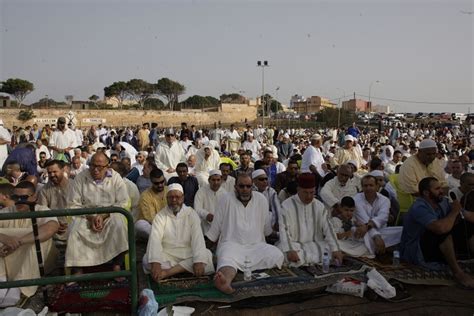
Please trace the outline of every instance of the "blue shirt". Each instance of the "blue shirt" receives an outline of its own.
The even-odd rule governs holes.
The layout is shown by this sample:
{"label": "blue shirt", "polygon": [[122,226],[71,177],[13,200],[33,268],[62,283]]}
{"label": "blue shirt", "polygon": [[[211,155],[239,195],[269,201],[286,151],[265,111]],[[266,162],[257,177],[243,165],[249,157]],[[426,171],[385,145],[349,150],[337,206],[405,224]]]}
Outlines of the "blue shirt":
{"label": "blue shirt", "polygon": [[417,198],[403,219],[403,229],[400,246],[400,254],[402,259],[406,261],[417,265],[421,265],[429,268],[433,268],[433,266],[425,262],[421,248],[420,243],[421,238],[425,232],[428,225],[433,222],[441,219],[447,216],[451,209],[447,198],[443,198],[442,202],[438,203],[438,207],[435,209],[424,198]]}

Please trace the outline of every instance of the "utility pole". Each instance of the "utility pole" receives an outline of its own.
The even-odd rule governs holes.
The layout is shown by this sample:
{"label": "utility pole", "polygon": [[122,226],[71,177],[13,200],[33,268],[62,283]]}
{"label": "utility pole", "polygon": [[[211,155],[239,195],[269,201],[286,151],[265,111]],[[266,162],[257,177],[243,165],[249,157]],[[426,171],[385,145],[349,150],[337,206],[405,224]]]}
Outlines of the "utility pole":
{"label": "utility pole", "polygon": [[266,114],[265,108],[266,104],[265,100],[264,78],[264,69],[265,67],[269,67],[268,61],[264,60],[263,62],[261,61],[257,61],[257,66],[262,68],[262,93],[261,97],[262,113],[262,126],[264,129],[265,125],[265,112]]}

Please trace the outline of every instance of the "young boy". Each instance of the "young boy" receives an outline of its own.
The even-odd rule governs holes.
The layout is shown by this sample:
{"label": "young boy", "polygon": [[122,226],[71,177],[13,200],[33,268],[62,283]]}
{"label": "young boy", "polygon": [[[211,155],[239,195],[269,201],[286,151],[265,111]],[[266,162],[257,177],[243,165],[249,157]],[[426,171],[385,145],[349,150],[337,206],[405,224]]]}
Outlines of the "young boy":
{"label": "young boy", "polygon": [[337,215],[331,218],[331,223],[336,234],[341,251],[349,255],[354,257],[358,257],[363,256],[372,257],[369,252],[365,245],[363,240],[357,240],[353,238],[353,232],[352,228],[356,226],[353,220],[353,214],[355,210],[355,203],[353,197],[347,196],[341,199],[339,210]]}
{"label": "young boy", "polygon": [[352,236],[352,228],[354,224],[352,220],[353,214],[355,210],[355,203],[352,197],[348,196],[342,198],[338,212],[338,214],[331,219],[334,228],[338,239],[341,240],[350,239]]}

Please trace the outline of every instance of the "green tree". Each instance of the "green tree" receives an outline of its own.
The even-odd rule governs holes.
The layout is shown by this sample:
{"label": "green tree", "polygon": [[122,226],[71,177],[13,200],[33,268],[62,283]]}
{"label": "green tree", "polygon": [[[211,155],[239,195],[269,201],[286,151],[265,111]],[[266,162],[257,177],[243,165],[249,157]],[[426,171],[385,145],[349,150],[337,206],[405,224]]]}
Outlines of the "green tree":
{"label": "green tree", "polygon": [[15,98],[19,107],[21,107],[23,101],[27,95],[34,91],[34,84],[26,80],[15,78],[10,78],[5,81],[1,82],[1,86],[0,91],[1,92],[8,94]]}
{"label": "green tree", "polygon": [[220,105],[220,100],[212,96],[206,96],[206,100],[207,98],[209,102],[211,105],[217,106]]}
{"label": "green tree", "polygon": [[183,108],[191,108],[195,109],[199,108],[208,107],[212,105],[210,101],[207,97],[196,95],[192,95],[194,96],[189,97],[185,100],[181,102],[182,109]]}
{"label": "green tree", "polygon": [[167,101],[167,105],[172,112],[176,104],[177,106],[179,96],[185,93],[185,86],[179,83],[168,78],[162,78],[158,80],[156,85],[156,89],[159,95],[163,96]]}
{"label": "green tree", "polygon": [[144,108],[145,102],[148,99],[155,93],[155,86],[152,84],[145,81],[141,79],[132,79],[126,83],[127,87],[127,91],[131,99],[137,102],[142,109]]}
{"label": "green tree", "polygon": [[126,99],[127,99],[128,95],[127,83],[123,81],[118,81],[109,86],[104,88],[104,96],[110,98],[115,98],[117,101],[120,108],[123,108],[123,104]]}
{"label": "green tree", "polygon": [[347,126],[351,124],[355,121],[355,113],[351,111],[343,110],[345,109],[330,108],[326,108],[317,114],[318,118],[318,121],[326,123],[326,126],[337,127],[339,120],[340,125],[345,125]]}
{"label": "green tree", "polygon": [[246,103],[246,98],[243,96],[237,93],[232,93],[230,94],[222,94],[220,97],[220,101],[223,103],[230,103],[237,104]]}
{"label": "green tree", "polygon": [[144,102],[144,108],[146,109],[161,110],[165,108],[165,104],[164,103],[161,99],[152,97],[147,99]]}
{"label": "green tree", "polygon": [[94,94],[95,95],[91,95],[88,99],[94,104],[96,108],[98,108],[98,104],[97,103],[100,98],[99,96]]}
{"label": "green tree", "polygon": [[23,122],[25,122],[32,119],[36,117],[36,116],[33,111],[34,110],[28,109],[26,110],[20,110],[18,115],[17,118],[19,120]]}
{"label": "green tree", "polygon": [[60,104],[60,103],[55,101],[54,99],[50,98],[41,98],[41,99],[34,103],[30,104],[30,108],[42,107],[53,106]]}

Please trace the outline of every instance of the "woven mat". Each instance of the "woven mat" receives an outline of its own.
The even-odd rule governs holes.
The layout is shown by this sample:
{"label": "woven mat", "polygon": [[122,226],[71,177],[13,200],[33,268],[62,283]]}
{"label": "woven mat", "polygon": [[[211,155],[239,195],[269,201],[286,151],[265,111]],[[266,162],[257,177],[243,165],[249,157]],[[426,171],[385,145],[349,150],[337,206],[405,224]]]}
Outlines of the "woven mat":
{"label": "woven mat", "polygon": [[[253,275],[253,281],[243,281],[243,275],[239,272],[231,286],[236,290],[232,295],[224,294],[215,288],[212,280],[212,276],[196,278],[192,277],[180,278],[172,278],[156,283],[148,276],[149,287],[154,291],[157,301],[161,304],[180,303],[192,301],[210,301],[228,303],[239,301],[252,297],[257,297],[279,295],[300,291],[317,289],[331,284],[344,277],[352,277],[358,279],[363,279],[367,268],[363,263],[357,262],[351,262],[350,264],[340,267],[332,267],[329,273],[323,274],[319,267],[292,268],[274,269],[262,271],[256,271]],[[264,278],[259,278],[261,272],[263,272],[271,276]]]}
{"label": "woven mat", "polygon": [[[443,271],[428,271],[416,266],[403,263],[397,266],[391,265],[391,258],[383,258],[379,260],[364,258],[352,258],[346,257],[342,267],[331,267],[329,273],[323,273],[319,266],[312,266],[297,268],[272,269],[254,273],[252,281],[243,281],[243,275],[239,272],[231,286],[237,290],[231,295],[226,295],[217,290],[213,285],[212,276],[197,278],[191,277],[167,279],[156,283],[148,276],[149,287],[154,291],[157,301],[161,304],[181,303],[192,301],[210,301],[228,303],[239,301],[252,297],[273,296],[308,290],[316,290],[332,284],[345,277],[350,277],[361,280],[365,280],[365,272],[372,267],[376,268],[387,280],[394,279],[407,284],[426,285],[454,285],[455,283],[449,270]],[[474,260],[460,261],[461,267],[467,272],[474,273]],[[270,277],[261,279],[257,279],[259,272],[266,272]]]}
{"label": "woven mat", "polygon": [[[404,283],[418,285],[445,285],[449,286],[457,284],[453,279],[451,271],[447,268],[442,271],[437,271],[427,270],[417,266],[406,263],[402,263],[398,266],[394,266],[385,260],[380,261],[373,259],[360,257],[351,259],[352,260],[360,262],[368,266],[376,268],[386,279],[395,279]],[[463,261],[459,261],[461,268],[468,273],[474,273],[474,260],[467,260]]]}

